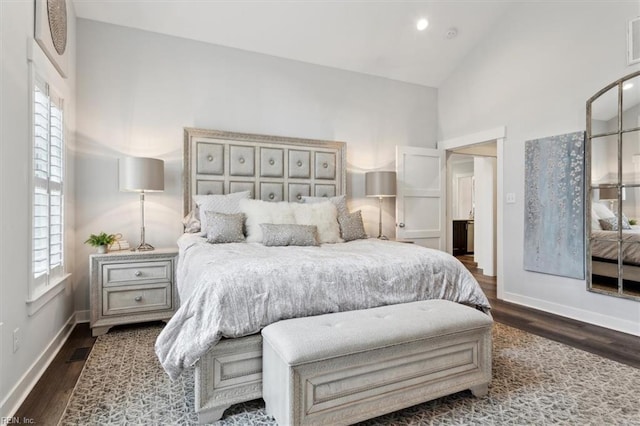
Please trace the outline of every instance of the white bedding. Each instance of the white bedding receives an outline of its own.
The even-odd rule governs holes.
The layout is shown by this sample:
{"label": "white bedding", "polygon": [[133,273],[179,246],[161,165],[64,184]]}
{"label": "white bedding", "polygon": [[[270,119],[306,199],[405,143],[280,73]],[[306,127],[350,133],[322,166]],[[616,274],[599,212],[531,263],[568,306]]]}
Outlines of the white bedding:
{"label": "white bedding", "polygon": [[369,239],[337,244],[325,244],[319,247],[266,247],[258,243],[209,244],[201,237],[186,234],[179,239],[180,256],[178,261],[177,278],[181,306],[159,336],[155,347],[159,360],[171,378],[177,378],[184,368],[192,365],[223,337],[235,338],[256,333],[267,325],[283,319],[359,309],[429,299],[446,299],[479,307],[488,312],[490,305],[475,279],[459,261],[446,253],[410,244]]}

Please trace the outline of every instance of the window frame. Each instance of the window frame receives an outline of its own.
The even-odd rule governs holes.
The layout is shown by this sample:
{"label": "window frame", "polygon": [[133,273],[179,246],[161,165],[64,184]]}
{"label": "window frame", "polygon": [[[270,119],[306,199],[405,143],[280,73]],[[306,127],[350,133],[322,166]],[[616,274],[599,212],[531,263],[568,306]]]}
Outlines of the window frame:
{"label": "window frame", "polygon": [[[40,73],[33,61],[29,61],[29,68],[29,168],[29,227],[30,237],[28,246],[29,254],[29,286],[27,302],[29,315],[33,314],[64,289],[70,275],[67,271],[67,256],[65,232],[66,206],[65,194],[67,146],[66,113],[65,99],[44,74]],[[36,277],[35,258],[34,250],[36,235],[35,211],[36,188],[39,184],[41,188],[46,187],[47,208],[46,243],[46,271]],[[36,90],[40,90],[46,97],[48,101],[46,108],[48,115],[46,119],[48,124],[46,144],[47,148],[46,161],[47,165],[46,178],[36,176],[35,156],[36,146]],[[52,232],[51,212],[52,188],[57,189],[60,208],[59,219],[59,231],[55,235],[60,239],[56,245],[59,251],[60,261],[54,266],[51,262],[52,246],[51,242]],[[56,105],[61,115],[57,133],[60,141],[58,145],[59,151],[59,158],[58,181],[52,178],[51,158],[52,144],[52,104]]]}

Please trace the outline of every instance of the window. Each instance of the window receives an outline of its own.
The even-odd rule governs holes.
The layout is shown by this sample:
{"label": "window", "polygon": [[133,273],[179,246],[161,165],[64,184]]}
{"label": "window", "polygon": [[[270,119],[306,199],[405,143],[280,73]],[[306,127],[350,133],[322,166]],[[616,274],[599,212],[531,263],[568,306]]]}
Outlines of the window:
{"label": "window", "polygon": [[64,273],[64,200],[63,196],[64,182],[64,150],[65,145],[63,100],[53,92],[47,83],[36,74],[33,81],[33,129],[32,174],[33,190],[32,225],[32,262],[33,284],[31,289],[32,297],[45,292],[49,286],[62,278]]}

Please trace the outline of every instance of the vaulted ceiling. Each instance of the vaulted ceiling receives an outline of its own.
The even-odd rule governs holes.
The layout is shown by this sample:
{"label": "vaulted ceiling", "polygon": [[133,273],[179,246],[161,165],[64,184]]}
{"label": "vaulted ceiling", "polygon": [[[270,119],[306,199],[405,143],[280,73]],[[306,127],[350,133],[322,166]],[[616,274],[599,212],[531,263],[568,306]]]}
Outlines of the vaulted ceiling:
{"label": "vaulted ceiling", "polygon": [[[433,1],[321,0],[241,0],[231,1],[209,0],[72,0],[78,17],[180,37],[330,67],[368,74],[438,88],[460,62],[491,29],[514,1],[464,0]],[[426,18],[430,25],[423,31],[417,31],[416,24],[420,18]]]}

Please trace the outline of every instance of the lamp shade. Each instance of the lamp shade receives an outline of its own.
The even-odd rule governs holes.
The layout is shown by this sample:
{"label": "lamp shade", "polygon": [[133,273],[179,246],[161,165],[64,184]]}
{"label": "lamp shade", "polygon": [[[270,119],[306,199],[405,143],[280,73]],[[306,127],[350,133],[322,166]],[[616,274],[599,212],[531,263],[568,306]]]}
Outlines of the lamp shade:
{"label": "lamp shade", "polygon": [[[618,188],[614,187],[609,187],[605,188],[600,188],[599,191],[599,195],[598,199],[601,200],[617,200],[618,198]],[[625,188],[622,188],[622,200],[626,200],[626,193]]]}
{"label": "lamp shade", "polygon": [[120,191],[141,192],[156,192],[164,190],[164,161],[159,159],[140,157],[126,157],[119,159],[119,181]]}
{"label": "lamp shade", "polygon": [[396,194],[396,173],[391,171],[377,171],[373,172],[369,172],[365,173],[365,179],[366,183],[365,188],[365,194],[369,197],[394,197]]}

